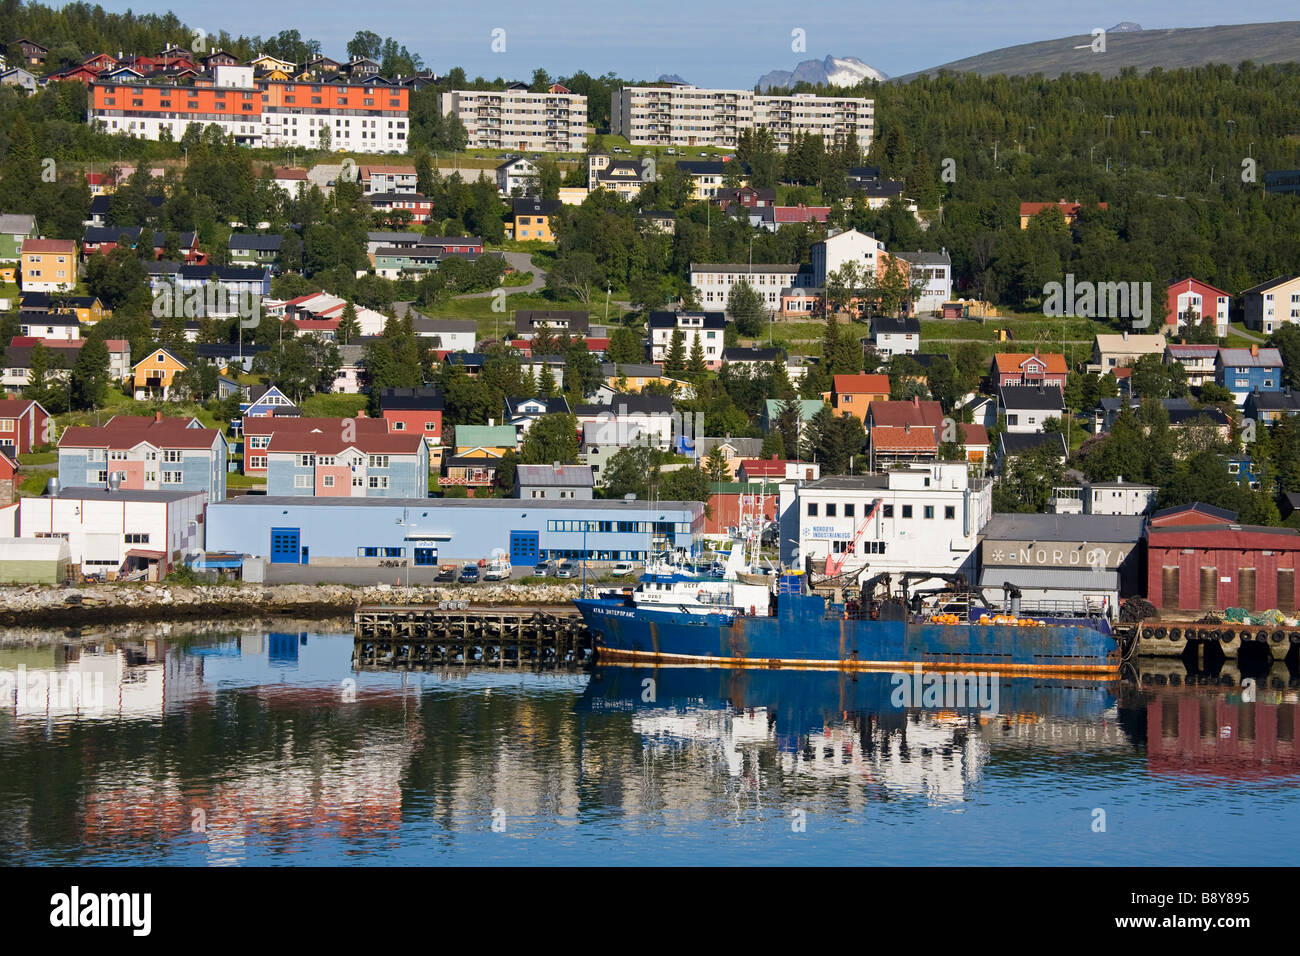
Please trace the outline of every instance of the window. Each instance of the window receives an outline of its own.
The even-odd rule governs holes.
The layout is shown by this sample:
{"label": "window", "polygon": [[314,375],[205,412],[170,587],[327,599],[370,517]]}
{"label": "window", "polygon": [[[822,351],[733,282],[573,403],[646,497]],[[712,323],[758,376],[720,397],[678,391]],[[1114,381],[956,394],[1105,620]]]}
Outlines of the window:
{"label": "window", "polygon": [[267,460],[266,456],[250,456],[248,465],[250,469],[265,469],[267,466]]}
{"label": "window", "polygon": [[955,520],[955,506],[945,506],[944,515],[945,520]]}
{"label": "window", "polygon": [[311,476],[307,475],[294,475],[294,485],[295,489],[307,489],[311,488]]}
{"label": "window", "polygon": [[368,462],[370,468],[389,468],[389,455],[370,455]]}
{"label": "window", "polygon": [[902,517],[905,519],[909,519],[913,517],[913,505],[907,504],[902,506]]}
{"label": "window", "polygon": [[370,476],[368,487],[372,489],[387,489],[389,486],[389,478],[386,476]]}
{"label": "window", "polygon": [[812,517],[818,516],[818,505],[814,502],[809,502],[807,506],[807,516]]}
{"label": "window", "polygon": [[927,520],[932,520],[934,517],[934,506],[928,505],[923,507],[923,517]]}
{"label": "window", "polygon": [[178,484],[182,482],[182,473],[178,471],[162,471],[162,479],[163,483]]}
{"label": "window", "polygon": [[178,450],[165,450],[163,454],[163,459],[165,463],[180,463],[182,459],[182,453]]}
{"label": "window", "polygon": [[837,507],[835,503],[826,503],[825,516],[828,517],[835,517],[837,513]]}
{"label": "window", "polygon": [[335,477],[332,475],[327,475],[323,477],[323,487],[329,488],[333,488],[335,485]]}
{"label": "window", "polygon": [[853,518],[855,515],[855,505],[852,503],[845,503],[843,506],[843,516],[847,518]]}
{"label": "window", "polygon": [[308,454],[301,454],[296,456],[296,463],[298,467],[313,467],[315,463],[314,455]]}
{"label": "window", "polygon": [[401,421],[393,421],[392,426],[394,431],[405,431],[405,423]]}
{"label": "window", "polygon": [[892,519],[894,516],[894,505],[883,505],[883,517],[887,519]]}
{"label": "window", "polygon": [[123,535],[125,544],[148,544],[150,540],[150,533],[127,533]]}

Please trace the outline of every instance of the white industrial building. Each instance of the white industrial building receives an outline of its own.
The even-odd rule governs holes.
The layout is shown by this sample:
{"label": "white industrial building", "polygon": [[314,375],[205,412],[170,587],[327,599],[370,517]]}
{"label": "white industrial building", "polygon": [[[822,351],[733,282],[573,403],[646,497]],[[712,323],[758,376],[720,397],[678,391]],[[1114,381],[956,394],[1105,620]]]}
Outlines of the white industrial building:
{"label": "white industrial building", "polygon": [[781,562],[791,565],[811,559],[815,571],[860,572],[871,575],[884,572],[929,571],[948,574],[962,572],[972,581],[978,535],[992,515],[992,484],[986,479],[971,477],[965,462],[937,462],[866,476],[833,476],[800,485],[783,485],[780,498]]}
{"label": "white industrial building", "polygon": [[68,542],[70,562],[85,574],[102,573],[110,577],[142,570],[150,580],[159,579],[188,556],[204,550],[206,491],[153,491],[65,486],[52,495],[22,498],[19,502],[18,536],[22,538],[62,538]]}

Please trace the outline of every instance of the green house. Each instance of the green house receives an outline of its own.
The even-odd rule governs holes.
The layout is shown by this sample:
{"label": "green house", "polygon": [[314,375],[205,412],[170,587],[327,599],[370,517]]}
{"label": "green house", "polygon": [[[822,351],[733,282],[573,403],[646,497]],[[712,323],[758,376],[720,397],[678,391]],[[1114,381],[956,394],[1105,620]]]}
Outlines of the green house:
{"label": "green house", "polygon": [[17,262],[20,257],[21,247],[25,239],[37,236],[34,216],[29,214],[8,214],[0,213],[0,262]]}

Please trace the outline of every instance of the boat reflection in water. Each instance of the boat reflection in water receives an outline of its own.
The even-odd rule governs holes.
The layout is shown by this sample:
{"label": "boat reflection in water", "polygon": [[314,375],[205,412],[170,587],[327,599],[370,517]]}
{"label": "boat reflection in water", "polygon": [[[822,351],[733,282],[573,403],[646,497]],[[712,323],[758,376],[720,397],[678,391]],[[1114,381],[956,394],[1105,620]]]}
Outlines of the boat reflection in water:
{"label": "boat reflection in water", "polygon": [[949,694],[951,681],[930,695],[917,690],[940,685],[916,669],[896,674],[747,669],[600,667],[594,673],[580,705],[591,712],[630,710],[632,726],[652,753],[666,755],[679,750],[708,749],[732,777],[760,783],[763,768],[774,766],[783,778],[850,779],[874,785],[887,794],[919,796],[934,804],[961,801],[982,774],[995,748],[1020,745],[1080,749],[1117,748],[1132,752],[1132,742],[1119,726],[1116,700],[1117,682],[1096,680],[1059,681],[983,674],[979,680],[992,683],[992,691],[955,700]]}

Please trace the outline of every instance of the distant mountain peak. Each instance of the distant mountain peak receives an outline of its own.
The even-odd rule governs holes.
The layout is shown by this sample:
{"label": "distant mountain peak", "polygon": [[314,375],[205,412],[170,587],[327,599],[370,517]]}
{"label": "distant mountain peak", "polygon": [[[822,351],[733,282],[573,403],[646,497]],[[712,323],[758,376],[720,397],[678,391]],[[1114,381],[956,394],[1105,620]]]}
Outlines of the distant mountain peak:
{"label": "distant mountain peak", "polygon": [[761,76],[757,84],[761,92],[774,88],[788,88],[802,82],[839,87],[854,86],[866,80],[885,81],[888,76],[855,57],[836,57],[827,55],[823,60],[810,59],[799,63],[793,71],[775,70]]}
{"label": "distant mountain peak", "polygon": [[684,85],[689,85],[688,82],[677,74],[661,74],[658,78],[656,82],[663,83],[672,83]]}
{"label": "distant mountain peak", "polygon": [[1111,27],[1107,32],[1111,33],[1128,32],[1140,32],[1143,28],[1135,22],[1129,21],[1124,21]]}

